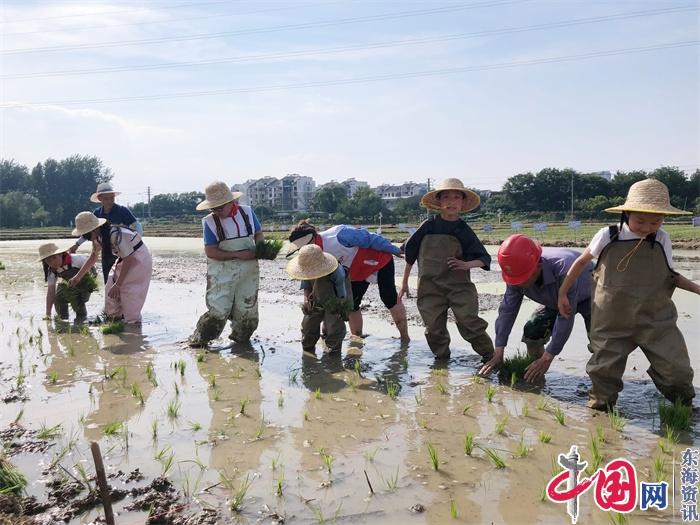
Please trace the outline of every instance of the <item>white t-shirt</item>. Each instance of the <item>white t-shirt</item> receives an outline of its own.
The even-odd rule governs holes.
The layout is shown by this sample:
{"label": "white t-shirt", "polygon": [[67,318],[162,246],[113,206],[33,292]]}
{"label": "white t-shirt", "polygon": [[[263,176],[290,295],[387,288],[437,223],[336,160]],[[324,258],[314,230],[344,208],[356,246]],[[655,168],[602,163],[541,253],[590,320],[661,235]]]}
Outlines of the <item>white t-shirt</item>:
{"label": "white t-shirt", "polygon": [[112,253],[117,257],[123,259],[134,253],[134,248],[142,240],[138,232],[129,229],[113,226],[111,227],[110,234],[110,238]]}
{"label": "white t-shirt", "polygon": [[[88,255],[82,255],[72,254],[71,259],[70,267],[80,269],[84,265],[88,258]],[[57,280],[57,276],[54,272],[50,270],[48,274],[47,280],[48,286],[54,286]]]}
{"label": "white t-shirt", "polygon": [[[611,241],[609,231],[609,227],[604,227],[597,232],[588,246],[588,249],[594,258],[598,258],[603,250]],[[669,267],[673,269],[672,252],[672,245],[670,237],[663,229],[659,229],[656,233],[656,239],[663,247]],[[618,237],[619,240],[636,240],[642,237],[632,232],[627,224],[623,224],[622,228],[619,232]]]}

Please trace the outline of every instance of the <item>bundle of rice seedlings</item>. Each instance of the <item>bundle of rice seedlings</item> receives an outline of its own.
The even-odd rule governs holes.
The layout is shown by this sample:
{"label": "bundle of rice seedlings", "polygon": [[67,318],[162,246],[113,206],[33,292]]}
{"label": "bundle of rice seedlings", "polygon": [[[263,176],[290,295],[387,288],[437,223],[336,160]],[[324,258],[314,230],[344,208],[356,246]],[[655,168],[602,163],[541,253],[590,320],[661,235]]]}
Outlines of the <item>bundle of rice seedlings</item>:
{"label": "bundle of rice seedlings", "polygon": [[353,308],[353,303],[349,298],[343,299],[336,297],[332,297],[323,304],[321,308],[327,312],[331,314],[339,315],[342,319],[347,320],[349,314]]}
{"label": "bundle of rice seedlings", "polygon": [[91,271],[85,274],[80,281],[77,286],[69,286],[67,282],[62,281],[57,285],[56,294],[56,299],[58,300],[62,299],[70,305],[75,310],[76,310],[81,301],[80,300],[82,295],[94,292],[98,289],[98,286],[95,273]]}
{"label": "bundle of rice seedlings", "polygon": [[659,404],[659,414],[661,426],[681,431],[690,429],[690,424],[692,416],[692,407],[684,404],[678,399],[671,405],[664,402]]}
{"label": "bundle of rice seedlings", "polygon": [[0,494],[14,493],[14,494],[18,495],[22,493],[27,485],[27,481],[24,475],[11,463],[6,459],[4,455],[0,455]]}
{"label": "bundle of rice seedlings", "polygon": [[120,321],[112,321],[107,323],[102,326],[101,330],[103,334],[116,334],[120,333],[124,331],[125,325],[123,321],[119,320]]}
{"label": "bundle of rice seedlings", "polygon": [[505,358],[503,363],[498,372],[499,380],[503,382],[512,382],[512,378],[514,377],[518,380],[523,380],[525,372],[527,368],[535,359],[529,355],[518,352],[516,355],[510,358]]}
{"label": "bundle of rice seedlings", "polygon": [[261,259],[274,260],[277,256],[283,246],[283,241],[275,239],[265,239],[260,241],[256,242],[256,258]]}

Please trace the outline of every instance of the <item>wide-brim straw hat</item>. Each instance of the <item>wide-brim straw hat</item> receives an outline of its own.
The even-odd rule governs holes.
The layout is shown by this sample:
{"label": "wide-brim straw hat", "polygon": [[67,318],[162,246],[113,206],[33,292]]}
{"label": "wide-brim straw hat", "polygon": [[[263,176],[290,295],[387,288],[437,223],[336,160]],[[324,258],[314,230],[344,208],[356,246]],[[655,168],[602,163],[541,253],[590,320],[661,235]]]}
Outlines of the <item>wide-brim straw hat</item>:
{"label": "wide-brim straw hat", "polygon": [[49,257],[53,255],[65,253],[70,249],[72,245],[60,246],[58,244],[51,242],[45,243],[39,246],[39,258],[33,262],[40,262]]}
{"label": "wide-brim straw hat", "polygon": [[310,280],[317,279],[330,274],[336,270],[339,264],[337,260],[333,255],[323,252],[318,245],[313,244],[301,247],[297,257],[293,259],[287,264],[286,271],[293,279],[304,280]]}
{"label": "wide-brim straw hat", "polygon": [[480,205],[480,198],[478,194],[466,188],[460,180],[455,178],[449,178],[439,182],[435,189],[427,193],[421,198],[420,205],[428,209],[441,212],[442,208],[438,198],[438,193],[442,191],[451,190],[462,192],[464,196],[461,213],[466,213],[476,208]]}
{"label": "wide-brim straw hat", "polygon": [[72,236],[80,236],[92,231],[100,227],[108,221],[104,218],[99,218],[94,215],[94,213],[87,211],[78,213],[75,218],[75,227],[72,232]]}
{"label": "wide-brim straw hat", "polygon": [[107,182],[108,183],[99,183],[97,187],[96,192],[91,195],[90,201],[94,203],[100,203],[99,199],[99,195],[106,194],[113,194],[116,196],[122,193],[114,190],[112,184]]}
{"label": "wide-brim straw hat", "polygon": [[290,243],[287,252],[286,256],[288,257],[295,253],[303,247],[311,243],[313,240],[315,233],[309,233],[294,240],[289,241]]}
{"label": "wide-brim straw hat", "polygon": [[629,188],[626,200],[624,204],[606,209],[605,211],[610,213],[629,212],[637,212],[670,215],[686,215],[691,213],[674,207],[670,203],[670,198],[667,186],[662,182],[655,179],[649,178],[635,183]]}
{"label": "wide-brim straw hat", "polygon": [[221,181],[216,181],[209,184],[205,189],[205,200],[201,202],[196,206],[196,210],[201,211],[219,207],[242,197],[244,193],[238,192],[232,192],[226,183]]}

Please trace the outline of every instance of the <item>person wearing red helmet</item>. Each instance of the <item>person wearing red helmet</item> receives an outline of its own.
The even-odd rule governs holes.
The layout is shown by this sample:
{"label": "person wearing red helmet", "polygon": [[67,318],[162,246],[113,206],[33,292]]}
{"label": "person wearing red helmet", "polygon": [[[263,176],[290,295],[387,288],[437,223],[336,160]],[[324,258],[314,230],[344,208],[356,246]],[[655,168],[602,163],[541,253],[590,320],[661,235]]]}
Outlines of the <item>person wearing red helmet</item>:
{"label": "person wearing red helmet", "polygon": [[[488,374],[502,364],[506,345],[524,296],[541,305],[524,326],[522,341],[526,343],[528,354],[535,359],[524,374],[527,382],[539,381],[548,370],[554,357],[560,353],[569,337],[574,323],[574,314],[567,318],[558,314],[559,290],[571,266],[581,254],[575,250],[558,248],[543,248],[525,235],[517,234],[507,238],[499,248],[498,259],[503,279],[507,285],[495,325],[496,336],[494,357],[480,369],[480,374]],[[589,264],[586,271],[582,272],[568,293],[570,303],[584,319],[588,331],[590,325],[591,309],[591,273],[593,265]],[[550,341],[545,351],[545,345],[551,336]]]}

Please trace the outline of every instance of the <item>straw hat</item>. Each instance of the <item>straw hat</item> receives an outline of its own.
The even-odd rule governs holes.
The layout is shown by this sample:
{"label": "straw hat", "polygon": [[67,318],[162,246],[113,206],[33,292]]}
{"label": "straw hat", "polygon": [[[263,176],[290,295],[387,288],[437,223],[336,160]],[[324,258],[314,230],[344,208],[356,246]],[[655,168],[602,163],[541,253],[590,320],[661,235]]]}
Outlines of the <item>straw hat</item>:
{"label": "straw hat", "polygon": [[104,183],[99,183],[97,187],[96,192],[91,195],[90,201],[94,203],[98,203],[100,202],[98,197],[103,194],[114,194],[115,196],[121,194],[121,192],[114,191],[113,186],[108,181]]}
{"label": "straw hat", "polygon": [[299,250],[299,255],[288,263],[286,269],[287,273],[294,279],[305,280],[313,280],[328,275],[336,270],[339,264],[337,260],[333,255],[323,252],[319,246],[314,244],[305,246]]}
{"label": "straw hat", "polygon": [[75,227],[72,232],[72,236],[80,236],[92,231],[100,227],[107,222],[107,219],[96,217],[92,212],[84,211],[76,215],[75,220]]}
{"label": "straw hat", "polygon": [[201,202],[196,206],[196,210],[201,211],[219,207],[240,198],[244,194],[240,192],[232,192],[226,183],[219,181],[214,181],[205,188],[205,200]]}
{"label": "straw hat", "polygon": [[624,204],[606,209],[606,212],[614,213],[623,211],[670,215],[682,215],[691,214],[691,212],[684,211],[674,207],[670,204],[670,199],[667,186],[663,182],[649,178],[635,183],[629,188],[626,200]]}
{"label": "straw hat", "polygon": [[60,247],[56,243],[51,242],[39,245],[39,258],[33,262],[40,262],[49,257],[53,255],[65,253],[69,250],[71,246]]}
{"label": "straw hat", "polygon": [[463,183],[459,179],[453,178],[449,178],[440,182],[435,189],[427,193],[421,198],[420,205],[428,209],[437,211],[441,211],[441,206],[437,196],[439,192],[447,190],[454,190],[462,192],[464,196],[461,212],[466,213],[478,207],[480,203],[480,198],[478,194],[464,187]]}

